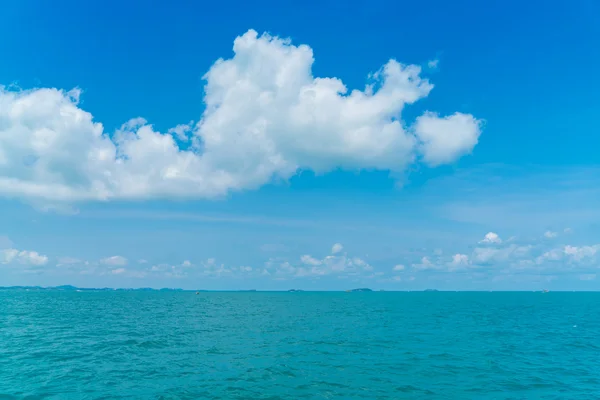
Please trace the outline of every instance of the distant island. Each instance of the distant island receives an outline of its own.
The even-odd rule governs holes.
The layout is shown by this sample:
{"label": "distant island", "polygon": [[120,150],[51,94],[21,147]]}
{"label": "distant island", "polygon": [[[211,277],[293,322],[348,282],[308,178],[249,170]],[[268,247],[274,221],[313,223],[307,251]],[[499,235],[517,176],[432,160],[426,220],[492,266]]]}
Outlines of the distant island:
{"label": "distant island", "polygon": [[[173,288],[151,288],[147,287],[139,288],[110,288],[106,287],[100,288],[90,288],[78,287],[71,285],[61,285],[59,286],[50,286],[46,287],[40,286],[0,286],[0,291],[12,290],[19,291],[51,291],[74,292],[158,292],[194,292],[198,294],[202,292],[260,292],[256,289],[240,290],[209,290]],[[373,292],[373,290],[369,288],[355,288],[357,289],[346,290],[346,292]],[[305,292],[301,289],[290,289],[282,291],[291,293],[298,292]],[[429,289],[425,291],[437,291]]]}
{"label": "distant island", "polygon": [[436,289],[426,289],[423,291],[428,292],[438,292],[438,290]]}

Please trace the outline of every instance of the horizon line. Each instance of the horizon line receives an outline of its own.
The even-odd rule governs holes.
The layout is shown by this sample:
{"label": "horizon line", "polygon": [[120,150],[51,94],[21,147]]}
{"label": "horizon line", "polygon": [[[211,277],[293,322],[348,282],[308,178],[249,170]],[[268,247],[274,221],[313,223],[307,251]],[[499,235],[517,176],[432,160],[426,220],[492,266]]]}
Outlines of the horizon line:
{"label": "horizon line", "polygon": [[360,288],[346,289],[298,289],[294,288],[286,289],[270,289],[266,290],[256,289],[188,289],[173,287],[163,287],[159,288],[151,287],[140,287],[136,288],[130,287],[82,287],[67,284],[63,285],[50,286],[32,285],[22,285],[0,286],[0,290],[23,289],[63,290],[108,291],[169,291],[192,292],[262,292],[266,293],[271,292],[340,292],[342,293],[349,292],[444,292],[497,293],[510,293],[533,292],[537,293],[552,292],[599,292],[600,290],[578,290],[560,289],[552,290],[538,289],[508,290],[487,290],[481,289],[477,290],[463,289],[437,289],[433,288],[421,289],[373,289],[364,287]]}

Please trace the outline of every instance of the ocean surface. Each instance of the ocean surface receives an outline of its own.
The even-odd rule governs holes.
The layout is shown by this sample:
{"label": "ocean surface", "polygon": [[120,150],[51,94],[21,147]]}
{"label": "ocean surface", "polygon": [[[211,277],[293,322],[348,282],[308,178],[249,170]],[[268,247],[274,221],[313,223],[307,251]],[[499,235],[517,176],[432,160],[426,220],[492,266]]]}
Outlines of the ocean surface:
{"label": "ocean surface", "polygon": [[425,292],[399,293],[261,293],[127,292],[66,292],[0,291],[0,399],[596,399],[600,398],[600,293],[481,293]]}

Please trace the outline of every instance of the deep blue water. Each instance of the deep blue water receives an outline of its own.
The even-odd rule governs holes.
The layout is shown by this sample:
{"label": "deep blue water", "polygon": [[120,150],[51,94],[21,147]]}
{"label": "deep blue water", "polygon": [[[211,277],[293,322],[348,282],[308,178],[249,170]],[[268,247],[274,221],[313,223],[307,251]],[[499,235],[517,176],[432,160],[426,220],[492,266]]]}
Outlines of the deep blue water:
{"label": "deep blue water", "polygon": [[366,399],[600,399],[600,293],[246,293],[68,292],[0,291],[0,399]]}

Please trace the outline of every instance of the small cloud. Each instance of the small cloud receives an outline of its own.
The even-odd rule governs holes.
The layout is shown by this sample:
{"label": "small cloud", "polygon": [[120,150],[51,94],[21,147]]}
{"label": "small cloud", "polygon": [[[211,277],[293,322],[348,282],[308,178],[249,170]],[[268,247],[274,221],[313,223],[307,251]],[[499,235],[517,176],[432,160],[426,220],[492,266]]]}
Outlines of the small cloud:
{"label": "small cloud", "polygon": [[18,263],[24,265],[36,266],[40,266],[45,265],[48,261],[48,257],[37,252],[33,251],[21,251],[14,249],[6,249],[0,251],[0,263],[5,264]]}
{"label": "small cloud", "polygon": [[454,266],[458,266],[467,265],[469,262],[469,258],[467,255],[463,254],[454,254],[452,258],[451,265]]}
{"label": "small cloud", "polygon": [[571,234],[573,233],[573,229],[571,228],[565,228],[564,231],[565,234]]}
{"label": "small cloud", "polygon": [[397,281],[396,282],[402,281],[402,277],[400,276],[394,276],[390,279],[393,281]]}
{"label": "small cloud", "polygon": [[596,254],[600,249],[600,245],[588,246],[582,246],[580,247],[568,245],[564,249],[564,253],[571,258],[576,261],[580,261],[585,259],[589,259],[596,255]]}
{"label": "small cloud", "polygon": [[101,260],[100,261],[101,264],[115,266],[123,266],[127,264],[127,259],[121,256],[110,256],[112,257],[108,257]]}
{"label": "small cloud", "polygon": [[342,251],[343,249],[343,245],[339,243],[337,243],[333,245],[331,251],[332,254],[336,254]]}
{"label": "small cloud", "polygon": [[348,261],[347,264],[348,267],[356,267],[359,269],[367,271],[372,271],[373,267],[365,261],[360,258],[356,257],[354,257],[354,258]]}
{"label": "small cloud", "polygon": [[111,270],[111,273],[117,275],[118,275],[122,274],[126,272],[126,269],[124,268],[119,268]]}
{"label": "small cloud", "polygon": [[552,249],[550,250],[545,252],[541,255],[537,257],[535,261],[537,265],[543,264],[547,261],[558,261],[562,259],[564,251],[561,249]]}
{"label": "small cloud", "polygon": [[547,231],[544,233],[544,237],[549,239],[554,238],[555,238],[559,235],[557,234],[559,233],[551,231]]}
{"label": "small cloud", "polygon": [[19,256],[25,259],[26,259],[28,264],[38,266],[45,265],[48,261],[48,257],[44,255],[42,255],[34,251],[22,251]]}
{"label": "small cloud", "polygon": [[432,69],[436,69],[438,67],[439,63],[439,59],[435,59],[433,60],[429,60],[427,64],[428,68]]}
{"label": "small cloud", "polygon": [[412,268],[419,270],[425,270],[434,269],[435,265],[431,262],[427,256],[423,256],[425,257],[422,257],[421,262],[417,264],[412,264]]}
{"label": "small cloud", "polygon": [[185,260],[182,264],[183,267],[191,267],[192,265],[192,264],[189,260]]}
{"label": "small cloud", "polygon": [[300,278],[305,277],[311,277],[316,278],[327,275],[335,275],[342,279],[351,276],[355,278],[359,276],[366,278],[365,272],[369,276],[376,276],[374,269],[367,261],[358,257],[349,257],[345,255],[328,255],[321,259],[314,258],[310,255],[304,255],[300,257],[301,265],[296,265],[282,259],[270,259],[265,265],[273,272],[274,276],[287,278],[296,277]]}
{"label": "small cloud", "polygon": [[138,261],[139,264],[144,264],[148,263],[148,261],[144,259],[141,259],[139,260]]}
{"label": "small cloud", "polygon": [[320,260],[318,260],[309,255],[305,255],[301,256],[301,261],[303,264],[316,266],[321,264],[323,262]]}
{"label": "small cloud", "polygon": [[405,266],[401,264],[399,264],[393,267],[393,271],[403,271],[405,270]]}
{"label": "small cloud", "polygon": [[497,244],[503,243],[502,242],[502,241],[498,234],[497,234],[494,232],[489,232],[485,235],[484,239],[481,240],[480,243]]}

